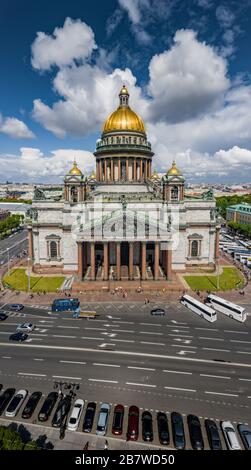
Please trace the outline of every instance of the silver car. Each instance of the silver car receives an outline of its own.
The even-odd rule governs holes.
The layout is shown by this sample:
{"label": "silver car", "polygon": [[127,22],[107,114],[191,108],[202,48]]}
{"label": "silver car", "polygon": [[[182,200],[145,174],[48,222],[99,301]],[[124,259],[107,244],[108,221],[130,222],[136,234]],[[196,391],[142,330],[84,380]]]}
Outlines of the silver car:
{"label": "silver car", "polygon": [[223,421],[222,423],[221,421],[221,426],[224,436],[227,446],[229,450],[240,450],[242,449],[238,440],[236,432],[234,427],[230,421]]}
{"label": "silver car", "polygon": [[15,417],[17,413],[25,399],[28,393],[28,391],[26,390],[19,390],[12,399],[10,403],[7,408],[6,413],[5,411],[5,416],[10,417]]}
{"label": "silver car", "polygon": [[20,332],[24,332],[28,333],[34,330],[35,329],[35,325],[31,323],[22,323],[24,324],[19,324],[16,329],[16,331]]}
{"label": "silver car", "polygon": [[106,403],[103,403],[101,406],[100,412],[99,414],[96,432],[97,435],[105,435],[107,430],[108,420],[109,415],[111,407],[110,404]]}

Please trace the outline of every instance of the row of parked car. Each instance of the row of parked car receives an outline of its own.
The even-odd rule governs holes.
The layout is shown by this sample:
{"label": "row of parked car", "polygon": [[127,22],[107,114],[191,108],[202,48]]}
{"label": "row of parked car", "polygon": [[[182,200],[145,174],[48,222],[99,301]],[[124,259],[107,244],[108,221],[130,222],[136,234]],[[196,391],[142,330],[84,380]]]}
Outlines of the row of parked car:
{"label": "row of parked car", "polygon": [[[76,399],[70,412],[72,401],[72,395],[60,395],[54,391],[48,394],[39,410],[37,417],[40,422],[44,422],[48,420],[52,413],[54,406],[58,403],[51,422],[52,426],[59,428],[66,423],[68,431],[76,431],[79,427],[81,417],[84,410],[85,402],[81,399]],[[28,394],[28,390],[21,390],[17,391],[13,388],[7,388],[0,396],[0,416],[4,411],[6,417],[14,418],[20,409]],[[180,413],[172,412],[170,417],[172,434],[174,446],[178,449],[186,449],[186,441],[183,418]],[[200,420],[196,415],[187,415],[187,420],[191,444],[194,450],[204,450],[204,443]],[[137,406],[129,406],[128,421],[126,433],[127,440],[137,441],[139,437],[139,427],[140,411]],[[227,447],[231,450],[240,450],[241,446],[235,429],[230,421],[222,421],[221,426]],[[169,445],[171,438],[168,419],[165,412],[157,412],[157,421],[158,437],[161,445]],[[211,450],[222,450],[222,444],[218,427],[214,420],[206,419],[205,426]],[[106,435],[109,417],[111,413],[111,404],[103,403],[100,408],[96,428],[96,435]],[[123,405],[117,404],[113,410],[112,433],[120,436],[123,432],[125,409]],[[142,426],[142,440],[149,442],[153,441],[153,417],[149,411],[144,411],[141,416]],[[94,420],[97,406],[95,402],[88,402],[86,408],[82,426],[82,431],[89,434],[93,429]],[[42,396],[40,390],[31,394],[24,407],[21,415],[23,419],[31,418]],[[251,450],[251,432],[247,425],[239,424],[238,430],[245,449]]]}

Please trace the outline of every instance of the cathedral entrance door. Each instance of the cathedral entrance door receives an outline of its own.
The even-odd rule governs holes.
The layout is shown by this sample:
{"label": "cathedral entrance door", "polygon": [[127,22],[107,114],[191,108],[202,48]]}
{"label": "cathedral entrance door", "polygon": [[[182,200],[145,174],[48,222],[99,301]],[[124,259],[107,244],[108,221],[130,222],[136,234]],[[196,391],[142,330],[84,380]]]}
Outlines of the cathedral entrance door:
{"label": "cathedral entrance door", "polygon": [[121,245],[121,265],[124,266],[128,266],[129,262],[129,243],[127,242],[122,242]]}
{"label": "cathedral entrance door", "polygon": [[127,161],[123,160],[121,162],[121,177],[122,181],[126,181],[127,177],[126,176],[126,162]]}

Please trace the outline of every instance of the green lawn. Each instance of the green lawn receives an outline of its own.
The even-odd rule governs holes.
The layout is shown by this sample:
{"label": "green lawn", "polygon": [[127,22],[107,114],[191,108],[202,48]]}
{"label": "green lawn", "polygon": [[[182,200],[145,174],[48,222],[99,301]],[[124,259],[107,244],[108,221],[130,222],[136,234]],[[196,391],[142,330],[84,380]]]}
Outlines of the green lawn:
{"label": "green lawn", "polygon": [[[48,277],[40,276],[34,277],[30,276],[30,287],[31,291],[35,292],[42,291],[51,292],[55,292],[59,288],[60,288],[65,278],[63,276],[53,277]],[[10,288],[20,291],[28,291],[28,278],[25,272],[25,269],[12,269],[9,274],[10,275],[5,275],[3,280],[5,284]]]}
{"label": "green lawn", "polygon": [[[244,281],[242,274],[234,267],[223,267],[223,273],[219,277],[219,290],[228,290],[236,288],[242,288]],[[217,287],[217,276],[213,275],[207,275],[203,276],[184,276],[185,280],[192,290],[197,290],[214,291],[218,290]]]}

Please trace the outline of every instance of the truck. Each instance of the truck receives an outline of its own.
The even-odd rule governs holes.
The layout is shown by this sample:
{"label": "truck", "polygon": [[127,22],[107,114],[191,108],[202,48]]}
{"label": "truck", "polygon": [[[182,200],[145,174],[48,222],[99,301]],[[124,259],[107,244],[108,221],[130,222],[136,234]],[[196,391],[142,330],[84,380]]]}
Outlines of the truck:
{"label": "truck", "polygon": [[75,318],[80,318],[95,319],[97,315],[96,311],[83,311],[76,309],[73,314],[72,317]]}
{"label": "truck", "polygon": [[80,304],[78,299],[76,298],[69,298],[65,299],[63,298],[61,299],[55,299],[52,304],[51,310],[53,311],[51,312],[64,311],[76,311],[76,309],[78,309]]}

